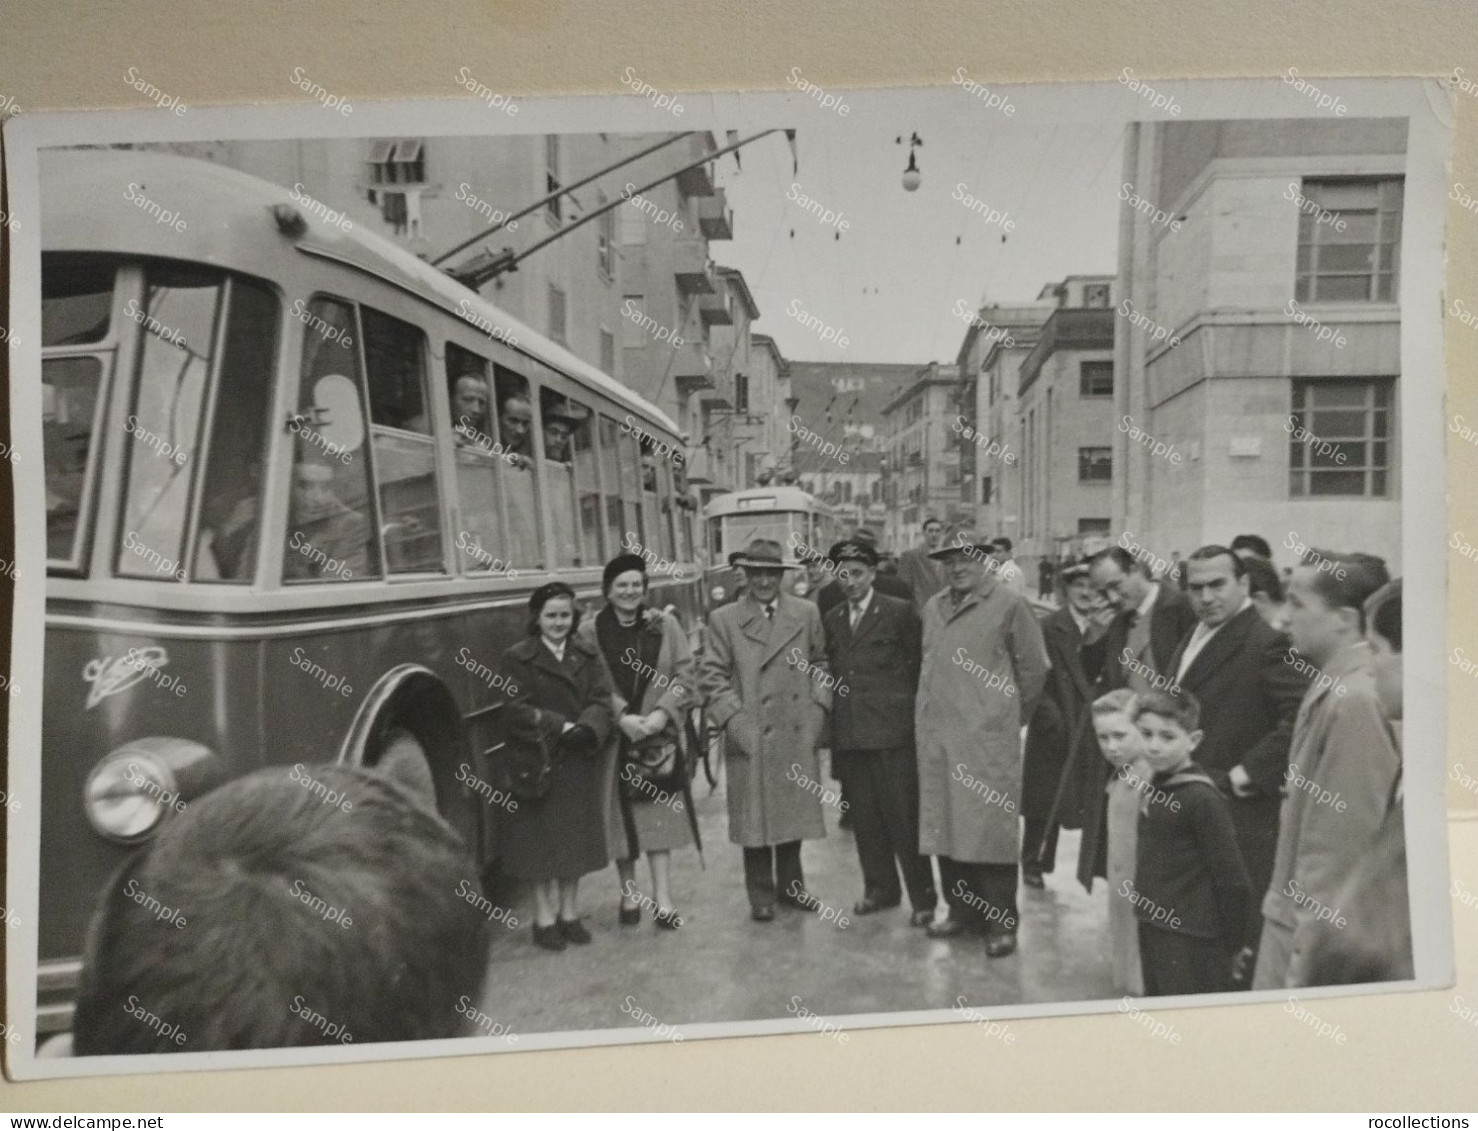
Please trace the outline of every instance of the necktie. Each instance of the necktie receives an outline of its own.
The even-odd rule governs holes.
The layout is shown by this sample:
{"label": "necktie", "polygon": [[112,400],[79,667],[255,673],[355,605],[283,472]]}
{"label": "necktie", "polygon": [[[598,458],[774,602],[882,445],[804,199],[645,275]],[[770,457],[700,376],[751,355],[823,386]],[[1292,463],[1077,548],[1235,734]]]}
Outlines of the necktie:
{"label": "necktie", "polygon": [[773,620],[774,608],[774,603],[767,603],[764,607],[764,609],[767,620]]}
{"label": "necktie", "polygon": [[858,604],[854,603],[850,605],[850,628],[855,629],[859,623],[862,612],[862,606]]}

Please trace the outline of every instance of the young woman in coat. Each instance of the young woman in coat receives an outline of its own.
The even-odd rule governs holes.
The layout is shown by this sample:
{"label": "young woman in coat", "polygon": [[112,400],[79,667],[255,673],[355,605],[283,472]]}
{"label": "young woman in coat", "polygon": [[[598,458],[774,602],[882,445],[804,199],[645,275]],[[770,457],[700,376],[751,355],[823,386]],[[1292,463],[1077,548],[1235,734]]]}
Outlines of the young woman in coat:
{"label": "young woman in coat", "polygon": [[536,903],[534,934],[537,945],[559,952],[568,943],[587,944],[592,938],[580,921],[577,901],[579,877],[604,868],[608,862],[605,827],[608,738],[612,732],[611,683],[604,664],[591,647],[572,636],[580,618],[572,588],[558,581],[536,589],[529,601],[529,636],[505,652],[504,669],[519,692],[513,701],[538,709],[540,729],[551,748],[552,773],[548,792],[539,799],[523,800],[503,824],[502,860],[505,873],[533,883]]}

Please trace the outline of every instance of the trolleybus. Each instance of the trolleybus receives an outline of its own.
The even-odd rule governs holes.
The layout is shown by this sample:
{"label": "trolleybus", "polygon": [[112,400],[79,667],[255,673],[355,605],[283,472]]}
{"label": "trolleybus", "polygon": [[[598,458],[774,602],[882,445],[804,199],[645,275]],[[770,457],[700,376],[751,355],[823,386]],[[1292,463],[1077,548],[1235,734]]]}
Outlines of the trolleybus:
{"label": "trolleybus", "polygon": [[[682,473],[655,453],[682,449],[676,424],[655,406],[394,244],[302,209],[287,189],[211,163],[162,154],[90,150],[42,153],[42,388],[47,560],[42,721],[38,1035],[67,1028],[85,928],[103,885],[124,859],[205,789],[263,766],[408,759],[432,779],[440,811],[489,860],[498,813],[500,708],[508,697],[499,658],[525,631],[530,589],[557,577],[596,598],[603,561],[635,544],[689,568],[653,578],[654,599],[695,617],[697,567]],[[11,752],[34,750],[36,736],[11,733]],[[162,226],[155,214],[167,208],[186,222]]]}

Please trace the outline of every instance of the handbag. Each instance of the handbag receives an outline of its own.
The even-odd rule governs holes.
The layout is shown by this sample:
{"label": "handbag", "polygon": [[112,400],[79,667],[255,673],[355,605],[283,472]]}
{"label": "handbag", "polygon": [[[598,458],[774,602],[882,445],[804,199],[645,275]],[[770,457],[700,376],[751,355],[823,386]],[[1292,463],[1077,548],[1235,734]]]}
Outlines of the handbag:
{"label": "handbag", "polygon": [[674,721],[670,717],[660,731],[635,742],[623,741],[620,786],[623,796],[629,800],[665,800],[665,795],[680,791],[682,782],[676,779],[686,771],[682,756],[681,735]]}
{"label": "handbag", "polygon": [[540,722],[540,712],[527,704],[510,704],[506,731],[504,767],[509,792],[522,801],[539,801],[548,793],[552,783],[552,759]]}

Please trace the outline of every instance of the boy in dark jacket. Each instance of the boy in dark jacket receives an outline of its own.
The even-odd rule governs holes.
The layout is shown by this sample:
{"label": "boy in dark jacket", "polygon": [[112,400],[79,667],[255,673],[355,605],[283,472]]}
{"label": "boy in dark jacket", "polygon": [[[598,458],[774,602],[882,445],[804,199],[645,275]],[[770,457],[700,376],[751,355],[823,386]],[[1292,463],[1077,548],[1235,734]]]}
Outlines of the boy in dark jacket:
{"label": "boy in dark jacket", "polygon": [[1146,996],[1231,991],[1233,960],[1248,940],[1250,881],[1237,843],[1227,802],[1204,770],[1192,761],[1192,753],[1200,742],[1199,703],[1184,690],[1140,695],[1133,717],[1145,744],[1145,757],[1154,775],[1141,803],[1134,893],[1130,894],[1139,923],[1140,954]]}

